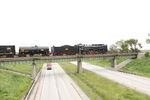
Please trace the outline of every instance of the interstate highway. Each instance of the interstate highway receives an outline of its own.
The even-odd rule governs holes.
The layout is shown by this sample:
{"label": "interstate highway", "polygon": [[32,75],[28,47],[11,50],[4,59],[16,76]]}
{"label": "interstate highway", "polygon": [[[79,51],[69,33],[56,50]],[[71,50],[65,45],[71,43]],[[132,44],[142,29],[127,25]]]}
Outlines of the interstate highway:
{"label": "interstate highway", "polygon": [[30,96],[29,100],[90,100],[82,91],[74,82],[63,70],[59,65],[60,64],[54,63],[52,63],[52,70],[47,70],[46,65],[46,63],[43,67],[42,70],[41,75],[38,81],[33,89],[33,90]]}

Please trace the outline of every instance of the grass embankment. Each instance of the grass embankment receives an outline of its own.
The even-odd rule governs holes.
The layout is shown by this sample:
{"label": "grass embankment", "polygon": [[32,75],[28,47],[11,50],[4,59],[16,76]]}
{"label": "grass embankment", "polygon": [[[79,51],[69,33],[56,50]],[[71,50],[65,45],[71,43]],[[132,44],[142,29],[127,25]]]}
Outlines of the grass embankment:
{"label": "grass embankment", "polygon": [[72,64],[68,63],[60,63],[60,64],[62,67],[68,74],[79,86],[91,99],[92,100],[150,100],[150,97],[148,96],[137,92],[124,86],[109,80],[98,75],[86,70],[84,70],[84,73],[78,74],[74,73],[76,72],[76,66]]}
{"label": "grass embankment", "polygon": [[103,67],[107,67],[111,66],[111,62],[110,59],[106,58],[103,58],[99,59],[93,59],[89,60],[91,59],[87,60],[83,60],[86,62],[96,65]]}
{"label": "grass embankment", "polygon": [[[5,64],[7,65],[0,66],[0,68],[7,69],[15,71],[20,72],[27,74],[31,74],[32,72],[32,64]],[[44,64],[36,64],[37,70],[39,70],[42,66]]]}
{"label": "grass embankment", "polygon": [[[85,62],[92,63],[90,64],[97,65],[103,67],[110,67],[111,65],[111,58],[102,58],[104,59],[100,58],[102,59],[95,59],[89,60],[85,60]],[[116,60],[117,65],[118,64],[125,60],[129,59],[129,57],[117,57]]]}
{"label": "grass embankment", "polygon": [[136,59],[134,60],[128,64],[124,67],[122,69],[129,72],[134,72],[140,75],[141,75],[145,76],[150,77],[150,58],[146,57],[148,58]]}
{"label": "grass embankment", "polygon": [[31,79],[27,77],[16,75],[12,73],[0,71],[0,100],[21,100],[21,99],[25,92],[28,88],[31,82]]}
{"label": "grass embankment", "polygon": [[116,59],[116,63],[118,64],[128,59],[130,59],[130,57],[119,57],[117,58]]}

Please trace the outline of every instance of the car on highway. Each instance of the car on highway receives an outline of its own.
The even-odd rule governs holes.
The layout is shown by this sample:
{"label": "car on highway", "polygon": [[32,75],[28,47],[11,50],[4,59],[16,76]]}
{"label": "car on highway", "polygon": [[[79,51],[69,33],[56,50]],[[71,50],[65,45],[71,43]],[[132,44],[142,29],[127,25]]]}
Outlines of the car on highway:
{"label": "car on highway", "polygon": [[47,63],[47,70],[52,70],[52,63]]}

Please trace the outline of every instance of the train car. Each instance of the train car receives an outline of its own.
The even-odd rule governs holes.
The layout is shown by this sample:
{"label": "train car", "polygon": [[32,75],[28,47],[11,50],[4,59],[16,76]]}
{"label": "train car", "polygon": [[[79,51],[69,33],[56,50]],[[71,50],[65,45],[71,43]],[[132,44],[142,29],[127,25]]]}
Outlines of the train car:
{"label": "train car", "polygon": [[15,45],[0,45],[0,56],[3,57],[14,57],[16,53],[15,50]]}
{"label": "train car", "polygon": [[49,47],[41,47],[35,46],[33,47],[19,47],[19,56],[24,56],[22,57],[31,56],[37,55],[44,56],[49,56]]}
{"label": "train car", "polygon": [[68,55],[74,55],[78,54],[79,51],[78,50],[77,46],[63,45],[65,46],[62,46],[58,47],[54,46],[51,48],[51,52],[53,55],[54,56]]}
{"label": "train car", "polygon": [[53,56],[57,56],[60,55],[58,56],[63,55],[69,55],[84,54],[82,55],[89,54],[103,54],[107,52],[107,45],[101,44],[93,44],[89,45],[83,44],[78,44],[73,46],[67,45],[66,45],[58,47],[53,46],[51,49]]}
{"label": "train car", "polygon": [[101,44],[93,44],[89,45],[85,44],[77,44],[78,50],[79,50],[79,54],[84,54],[82,55],[89,54],[103,54],[107,52],[107,45]]}
{"label": "train car", "polygon": [[107,52],[107,45],[101,44],[93,44],[89,45],[84,45],[79,47],[82,47],[81,52],[81,54],[103,54]]}

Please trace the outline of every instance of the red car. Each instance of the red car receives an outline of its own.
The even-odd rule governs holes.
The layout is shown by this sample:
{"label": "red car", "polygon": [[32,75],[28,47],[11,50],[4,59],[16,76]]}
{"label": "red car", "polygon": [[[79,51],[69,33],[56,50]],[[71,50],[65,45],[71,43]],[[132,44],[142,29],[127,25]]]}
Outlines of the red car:
{"label": "red car", "polygon": [[52,68],[52,64],[51,63],[47,63],[47,70],[51,70]]}

